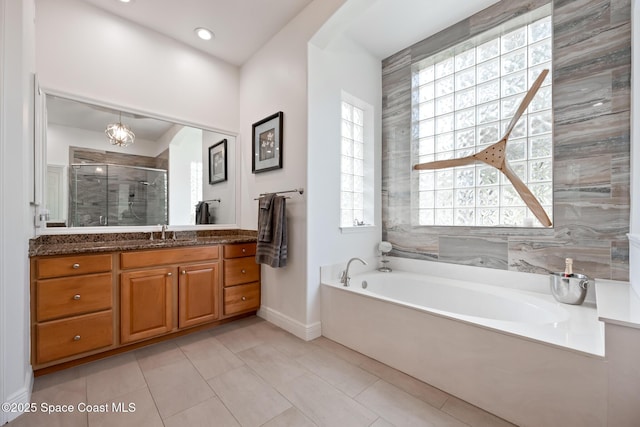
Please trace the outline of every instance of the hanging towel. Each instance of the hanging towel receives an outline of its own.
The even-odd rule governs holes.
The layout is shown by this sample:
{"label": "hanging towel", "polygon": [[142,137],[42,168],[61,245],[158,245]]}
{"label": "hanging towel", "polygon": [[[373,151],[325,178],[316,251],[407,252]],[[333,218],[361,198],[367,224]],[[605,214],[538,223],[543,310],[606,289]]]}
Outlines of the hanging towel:
{"label": "hanging towel", "polygon": [[208,203],[204,202],[199,202],[196,207],[196,224],[209,224],[209,207]]}
{"label": "hanging towel", "polygon": [[[274,268],[285,267],[287,263],[287,229],[286,206],[286,201],[285,197],[271,195],[270,209],[271,213],[271,217],[262,221],[259,217],[258,232],[258,238],[256,250],[256,262],[269,265]],[[268,223],[271,230],[270,235],[270,241],[260,240],[262,228],[264,223]],[[262,203],[262,197],[260,200],[260,210],[259,214],[263,214]]]}
{"label": "hanging towel", "polygon": [[271,242],[272,238],[273,222],[273,200],[277,194],[271,193],[260,197],[259,202],[258,231],[258,242]]}

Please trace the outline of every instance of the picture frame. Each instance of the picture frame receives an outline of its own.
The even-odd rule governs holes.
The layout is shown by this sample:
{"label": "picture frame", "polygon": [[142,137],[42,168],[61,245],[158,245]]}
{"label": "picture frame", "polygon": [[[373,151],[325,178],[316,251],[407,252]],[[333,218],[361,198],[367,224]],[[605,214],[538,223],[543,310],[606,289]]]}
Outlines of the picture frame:
{"label": "picture frame", "polygon": [[209,165],[209,184],[214,184],[227,181],[227,139],[223,139],[223,140],[209,147],[208,151]]}
{"label": "picture frame", "polygon": [[283,112],[280,111],[257,122],[252,125],[252,173],[259,173],[282,168],[283,158]]}

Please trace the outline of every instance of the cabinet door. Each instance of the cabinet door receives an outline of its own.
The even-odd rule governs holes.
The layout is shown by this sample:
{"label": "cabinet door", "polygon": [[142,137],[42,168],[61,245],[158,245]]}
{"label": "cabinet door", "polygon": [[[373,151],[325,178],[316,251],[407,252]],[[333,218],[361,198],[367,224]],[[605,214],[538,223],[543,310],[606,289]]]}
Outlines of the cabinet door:
{"label": "cabinet door", "polygon": [[218,263],[210,263],[180,267],[179,288],[179,327],[182,328],[212,321],[218,319],[219,315],[218,304],[219,296],[219,268]]}
{"label": "cabinet door", "polygon": [[160,335],[172,331],[172,289],[174,268],[158,268],[149,270],[121,273],[121,341],[125,343]]}

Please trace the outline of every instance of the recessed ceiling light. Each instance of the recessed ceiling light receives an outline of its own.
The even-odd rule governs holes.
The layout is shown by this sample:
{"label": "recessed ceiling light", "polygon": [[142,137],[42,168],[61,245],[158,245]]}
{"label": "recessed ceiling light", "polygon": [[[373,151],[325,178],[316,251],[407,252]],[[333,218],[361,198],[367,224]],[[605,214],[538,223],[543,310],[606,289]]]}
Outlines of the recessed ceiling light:
{"label": "recessed ceiling light", "polygon": [[202,27],[199,27],[194,30],[197,36],[203,40],[210,40],[212,39],[214,35],[211,31],[207,29]]}
{"label": "recessed ceiling light", "polygon": [[118,0],[123,3],[128,3],[132,2],[132,0]]}

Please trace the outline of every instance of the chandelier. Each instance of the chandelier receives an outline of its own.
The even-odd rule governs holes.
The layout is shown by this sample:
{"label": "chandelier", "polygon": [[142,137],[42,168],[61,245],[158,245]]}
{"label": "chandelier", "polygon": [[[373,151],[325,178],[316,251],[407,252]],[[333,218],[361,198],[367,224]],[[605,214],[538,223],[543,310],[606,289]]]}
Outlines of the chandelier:
{"label": "chandelier", "polygon": [[121,113],[120,111],[118,123],[114,123],[108,124],[105,130],[105,134],[109,140],[110,144],[115,145],[121,147],[125,147],[134,143],[135,135],[128,126],[122,124],[121,119]]}

